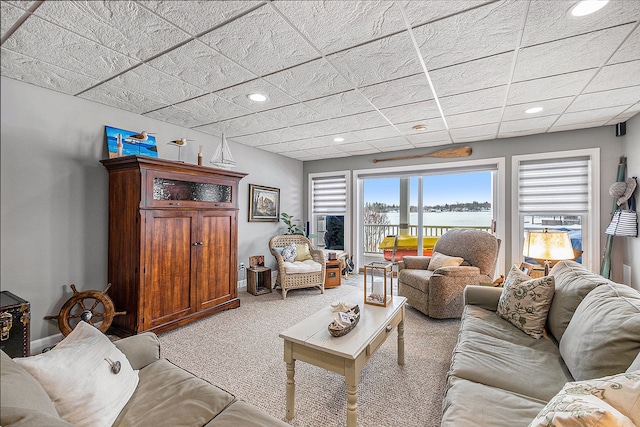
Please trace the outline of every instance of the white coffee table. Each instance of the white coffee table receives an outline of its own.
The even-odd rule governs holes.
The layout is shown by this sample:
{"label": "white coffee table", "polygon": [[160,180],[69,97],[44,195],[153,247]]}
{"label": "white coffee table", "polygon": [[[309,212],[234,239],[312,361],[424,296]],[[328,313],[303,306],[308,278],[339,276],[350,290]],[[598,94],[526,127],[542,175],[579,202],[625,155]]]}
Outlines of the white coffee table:
{"label": "white coffee table", "polygon": [[391,304],[385,308],[363,304],[363,294],[355,294],[351,299],[345,298],[345,302],[354,303],[360,305],[361,315],[359,323],[351,332],[342,337],[332,337],[326,328],[336,315],[328,306],[282,332],[279,336],[284,339],[284,357],[286,364],[287,385],[286,390],[286,419],[291,420],[295,415],[295,384],[294,377],[296,359],[337,373],[344,376],[347,387],[347,427],[357,426],[357,386],[361,371],[375,352],[397,326],[398,352],[397,364],[404,365],[404,322],[406,297],[394,296]]}

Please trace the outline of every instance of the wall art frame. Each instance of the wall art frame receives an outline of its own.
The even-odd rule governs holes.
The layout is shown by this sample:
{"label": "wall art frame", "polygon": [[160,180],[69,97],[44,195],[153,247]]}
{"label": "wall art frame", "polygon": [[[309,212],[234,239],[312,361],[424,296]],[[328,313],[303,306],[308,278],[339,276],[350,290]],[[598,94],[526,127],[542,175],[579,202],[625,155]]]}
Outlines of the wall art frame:
{"label": "wall art frame", "polygon": [[249,184],[249,222],[278,222],[280,215],[280,188],[275,188],[252,184]]}

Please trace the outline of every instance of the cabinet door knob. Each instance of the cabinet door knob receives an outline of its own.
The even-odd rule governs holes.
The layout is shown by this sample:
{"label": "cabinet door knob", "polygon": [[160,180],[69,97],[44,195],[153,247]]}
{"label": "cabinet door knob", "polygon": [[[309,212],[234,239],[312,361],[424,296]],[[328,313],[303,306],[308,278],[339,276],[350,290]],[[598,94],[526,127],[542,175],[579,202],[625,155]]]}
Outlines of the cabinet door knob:
{"label": "cabinet door knob", "polygon": [[192,245],[194,246],[203,245],[203,242],[201,241],[199,242],[194,242]]}
{"label": "cabinet door knob", "polygon": [[180,206],[180,203],[176,203],[170,202],[169,205],[178,206]]}

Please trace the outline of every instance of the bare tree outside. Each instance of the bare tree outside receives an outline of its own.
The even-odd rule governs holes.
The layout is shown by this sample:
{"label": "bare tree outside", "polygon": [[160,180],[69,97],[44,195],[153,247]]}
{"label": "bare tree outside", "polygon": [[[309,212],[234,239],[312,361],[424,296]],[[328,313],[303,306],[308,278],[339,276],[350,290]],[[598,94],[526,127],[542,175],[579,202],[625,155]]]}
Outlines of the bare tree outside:
{"label": "bare tree outside", "polygon": [[365,252],[378,252],[378,247],[382,241],[386,236],[387,227],[383,227],[390,224],[389,218],[385,212],[387,205],[377,202],[372,203],[365,203],[364,209],[365,239]]}

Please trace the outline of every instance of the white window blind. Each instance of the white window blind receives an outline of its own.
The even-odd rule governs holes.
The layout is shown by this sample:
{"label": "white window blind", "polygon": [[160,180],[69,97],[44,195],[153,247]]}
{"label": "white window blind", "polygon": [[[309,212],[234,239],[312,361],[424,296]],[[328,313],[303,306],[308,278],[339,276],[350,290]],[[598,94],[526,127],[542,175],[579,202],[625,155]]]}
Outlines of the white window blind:
{"label": "white window blind", "polygon": [[331,215],[340,214],[346,214],[347,208],[347,185],[346,176],[337,176],[333,177],[323,177],[313,178],[312,182],[313,198],[313,214],[327,214]]}
{"label": "white window blind", "polygon": [[590,162],[589,158],[576,158],[574,159],[565,159],[556,162],[547,160],[543,162],[523,162],[519,164],[519,212],[549,213],[556,212],[570,213],[587,212],[589,208],[589,180]]}

